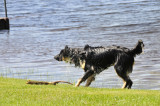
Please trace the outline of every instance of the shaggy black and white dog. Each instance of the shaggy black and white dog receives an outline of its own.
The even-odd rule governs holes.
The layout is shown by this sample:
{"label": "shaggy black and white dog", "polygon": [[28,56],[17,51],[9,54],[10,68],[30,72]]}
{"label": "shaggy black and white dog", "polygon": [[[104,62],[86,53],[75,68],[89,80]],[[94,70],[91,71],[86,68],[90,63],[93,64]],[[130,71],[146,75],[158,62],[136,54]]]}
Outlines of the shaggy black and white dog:
{"label": "shaggy black and white dog", "polygon": [[123,79],[124,83],[122,87],[122,88],[126,88],[130,89],[133,83],[130,78],[128,74],[132,72],[134,61],[134,57],[142,53],[144,45],[142,40],[139,40],[135,47],[133,49],[129,49],[124,47],[116,46],[115,45],[106,47],[98,46],[100,47],[92,47],[88,45],[87,45],[83,48],[70,48],[67,46],[56,56],[55,57],[56,60],[61,61],[67,61],[71,63],[75,64],[75,66],[78,66],[84,69],[85,73],[82,78],[79,79],[76,85],[77,87],[83,82],[87,80],[86,85],[84,86],[88,86],[92,83],[91,82],[95,80],[95,76],[104,70],[111,66],[114,66],[115,69],[119,77],[120,77]]}

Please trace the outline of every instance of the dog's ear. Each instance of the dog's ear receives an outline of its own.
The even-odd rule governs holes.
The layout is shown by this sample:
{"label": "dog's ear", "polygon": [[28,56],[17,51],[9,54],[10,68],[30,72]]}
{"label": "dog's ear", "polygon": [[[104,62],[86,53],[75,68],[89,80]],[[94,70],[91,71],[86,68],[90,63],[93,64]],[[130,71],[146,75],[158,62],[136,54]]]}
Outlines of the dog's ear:
{"label": "dog's ear", "polygon": [[65,49],[68,49],[69,48],[67,44],[65,47]]}
{"label": "dog's ear", "polygon": [[86,44],[84,48],[84,50],[88,50],[90,46],[87,44]]}
{"label": "dog's ear", "polygon": [[88,52],[84,51],[81,51],[79,54],[80,57],[84,59],[85,58],[88,56]]}

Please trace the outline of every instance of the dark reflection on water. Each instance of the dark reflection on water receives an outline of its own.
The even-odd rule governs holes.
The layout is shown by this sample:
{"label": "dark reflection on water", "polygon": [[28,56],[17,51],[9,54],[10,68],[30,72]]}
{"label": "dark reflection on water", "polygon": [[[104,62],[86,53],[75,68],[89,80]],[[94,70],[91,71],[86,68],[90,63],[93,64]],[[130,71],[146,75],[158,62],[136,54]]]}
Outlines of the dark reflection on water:
{"label": "dark reflection on water", "polygon": [[[145,42],[145,50],[144,54],[136,57],[135,62],[134,70],[130,77],[134,81],[133,89],[149,89],[160,90],[160,50],[159,52],[160,44],[160,1],[158,0],[126,0],[128,1],[120,0],[116,1],[110,0],[101,0],[97,1],[93,0],[54,0],[50,1],[38,0],[7,0],[8,11],[8,15],[10,19],[10,23],[11,31],[0,31],[0,75],[10,77],[27,79],[48,81],[63,80],[74,82],[83,75],[83,70],[79,68],[76,68],[72,65],[67,64],[63,62],[58,62],[53,59],[53,56],[57,54],[66,44],[72,47],[82,47],[86,44],[94,46],[101,45],[105,46],[110,45],[119,45],[132,48],[140,38]],[[113,68],[113,66],[96,77],[96,81],[91,85],[94,87],[120,88],[122,85],[122,80],[118,78]],[[0,1],[0,16],[4,17],[3,1]]]}

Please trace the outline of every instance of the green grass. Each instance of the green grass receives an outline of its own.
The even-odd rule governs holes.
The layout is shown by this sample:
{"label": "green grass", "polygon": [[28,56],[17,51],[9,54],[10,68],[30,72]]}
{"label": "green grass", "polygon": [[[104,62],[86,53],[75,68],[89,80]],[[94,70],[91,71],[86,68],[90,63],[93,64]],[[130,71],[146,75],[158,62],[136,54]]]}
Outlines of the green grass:
{"label": "green grass", "polygon": [[7,106],[5,105],[14,106],[12,105],[21,106],[25,106],[23,105],[32,106],[51,106],[80,106],[84,105],[91,106],[113,106],[117,105],[124,106],[160,106],[160,91],[146,90],[130,90],[124,89],[126,90],[118,89],[97,88],[83,87],[76,88],[70,85],[63,84],[59,84],[55,86],[53,85],[29,85],[25,84],[26,80],[7,78],[0,77],[0,106]]}

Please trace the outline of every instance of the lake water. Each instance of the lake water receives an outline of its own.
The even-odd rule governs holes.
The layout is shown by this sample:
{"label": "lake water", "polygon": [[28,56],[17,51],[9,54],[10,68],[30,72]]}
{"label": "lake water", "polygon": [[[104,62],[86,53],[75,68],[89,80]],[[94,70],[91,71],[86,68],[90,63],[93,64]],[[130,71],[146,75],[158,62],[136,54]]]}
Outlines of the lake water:
{"label": "lake water", "polygon": [[[160,0],[7,0],[8,14],[10,21],[10,31],[5,31],[7,30],[0,31],[0,76],[45,81],[51,81],[62,80],[69,81],[73,83],[83,75],[83,70],[79,68],[75,68],[74,65],[71,65],[64,62],[57,62],[53,57],[62,49],[67,45],[70,47],[82,47],[86,44],[94,46],[99,46],[118,45],[130,48],[133,48],[139,39],[142,39],[145,45],[145,49],[144,53],[136,57],[133,72],[130,77],[133,81],[133,89],[145,89],[160,90],[160,19]],[[91,87],[116,88],[121,88],[123,82],[116,74],[113,67],[112,67],[96,76],[96,80],[92,83]],[[0,0],[0,17],[5,17],[4,13],[3,0]]]}

